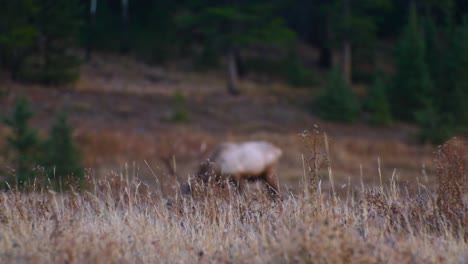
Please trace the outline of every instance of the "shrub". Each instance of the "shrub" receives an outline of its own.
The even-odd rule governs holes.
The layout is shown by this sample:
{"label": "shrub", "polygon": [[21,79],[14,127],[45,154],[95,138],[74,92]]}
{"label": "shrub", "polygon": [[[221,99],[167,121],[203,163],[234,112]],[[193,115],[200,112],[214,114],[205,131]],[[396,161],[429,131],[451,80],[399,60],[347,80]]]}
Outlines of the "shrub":
{"label": "shrub", "polygon": [[311,86],[317,84],[317,78],[312,71],[308,69],[301,63],[299,59],[295,53],[288,55],[284,62],[283,71],[288,84],[298,87],[305,86]]}
{"label": "shrub", "polygon": [[173,96],[172,101],[172,113],[170,117],[169,118],[170,121],[178,123],[186,123],[190,121],[190,118],[189,113],[186,108],[186,100],[185,96],[181,93],[180,92],[176,92]]}
{"label": "shrub", "polygon": [[221,56],[217,50],[213,47],[211,42],[208,43],[202,47],[200,51],[195,53],[194,58],[193,65],[195,70],[202,72],[211,69],[215,68],[219,68],[221,64],[220,61],[220,56]]}
{"label": "shrub", "polygon": [[71,82],[77,79],[79,75],[76,69],[80,63],[76,57],[65,54],[57,55],[48,54],[49,58],[45,64],[39,56],[32,56],[26,59],[23,66],[20,71],[19,75],[22,80],[26,82],[36,83],[40,83],[48,85],[58,85]]}
{"label": "shrub", "polygon": [[444,215],[449,222],[451,227],[456,235],[459,225],[465,225],[464,235],[465,241],[468,237],[468,231],[465,220],[467,209],[468,208],[463,196],[466,191],[465,176],[465,162],[463,157],[466,152],[466,147],[465,142],[456,138],[453,138],[445,143],[445,144],[439,147],[435,161],[438,179],[437,198],[437,206],[440,213]]}
{"label": "shrub", "polygon": [[290,85],[296,87],[304,87],[316,85],[319,81],[319,79],[315,73],[309,69],[305,67],[295,55],[288,54],[285,58],[279,59],[257,58],[250,58],[245,60],[246,64],[246,67],[249,71],[276,77],[286,82]]}
{"label": "shrub", "polygon": [[57,117],[55,124],[51,127],[48,138],[42,145],[42,161],[41,163],[45,168],[46,175],[50,178],[56,187],[63,188],[67,188],[71,186],[81,188],[83,183],[84,171],[82,167],[80,153],[72,138],[72,128],[68,123],[67,118],[65,114],[62,114]]}
{"label": "shrub", "polygon": [[317,99],[316,104],[318,110],[319,116],[327,120],[345,122],[352,122],[358,117],[360,105],[357,99],[346,82],[342,73],[339,69],[332,69],[328,75],[328,79],[325,93]]}
{"label": "shrub", "polygon": [[11,130],[11,134],[7,136],[7,147],[9,152],[13,152],[13,156],[12,160],[14,164],[14,168],[16,173],[16,188],[23,188],[26,183],[34,179],[36,175],[33,169],[36,164],[37,166],[37,154],[39,143],[39,139],[36,131],[29,126],[28,122],[32,116],[32,112],[29,108],[29,101],[24,98],[19,98],[16,102],[12,115],[8,118],[4,118],[4,122]]}
{"label": "shrub", "polygon": [[398,43],[396,55],[396,72],[394,78],[394,84],[390,92],[392,106],[392,110],[395,116],[403,120],[415,120],[414,112],[425,108],[425,102],[431,98],[433,91],[433,86],[428,66],[426,62],[425,45],[424,39],[419,26],[418,18],[414,5],[411,10],[408,23],[403,32]]}
{"label": "shrub", "polygon": [[0,87],[0,100],[1,100],[6,97],[9,93],[10,91],[8,89]]}
{"label": "shrub", "polygon": [[381,77],[377,74],[374,78],[374,83],[370,88],[369,95],[367,103],[367,107],[369,111],[370,115],[370,123],[374,125],[385,126],[391,125],[392,119],[389,102],[386,94],[386,90],[385,85]]}
{"label": "shrub", "polygon": [[1,1],[0,18],[0,67],[5,67],[11,74],[12,79],[17,80],[19,71],[23,64],[25,59],[32,51],[36,42],[39,31],[34,18],[37,16],[40,3],[40,1],[24,0],[18,0],[14,1]]}
{"label": "shrub", "polygon": [[427,107],[423,109],[416,112],[415,115],[416,122],[419,126],[418,139],[422,142],[429,142],[434,144],[438,144],[442,143],[446,140],[453,134],[454,130],[453,119],[448,115],[442,113],[431,103],[427,103]]}
{"label": "shrub", "polygon": [[37,52],[28,56],[19,72],[21,80],[32,82],[37,82],[49,85],[56,85],[66,83],[75,80],[78,76],[78,70],[79,60],[69,50],[76,46],[81,24],[81,11],[82,5],[80,1],[74,0],[42,0],[35,20],[38,30],[38,39]]}

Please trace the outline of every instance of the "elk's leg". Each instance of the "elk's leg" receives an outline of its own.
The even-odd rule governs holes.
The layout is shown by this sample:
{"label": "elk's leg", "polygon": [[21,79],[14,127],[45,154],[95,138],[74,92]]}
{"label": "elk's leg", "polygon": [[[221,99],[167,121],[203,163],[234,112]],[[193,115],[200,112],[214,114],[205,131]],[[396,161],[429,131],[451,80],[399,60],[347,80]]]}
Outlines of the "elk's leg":
{"label": "elk's leg", "polygon": [[274,198],[278,198],[280,197],[279,188],[276,175],[275,176],[274,169],[272,168],[268,168],[265,173],[263,178],[264,178],[265,181],[268,189],[269,194]]}

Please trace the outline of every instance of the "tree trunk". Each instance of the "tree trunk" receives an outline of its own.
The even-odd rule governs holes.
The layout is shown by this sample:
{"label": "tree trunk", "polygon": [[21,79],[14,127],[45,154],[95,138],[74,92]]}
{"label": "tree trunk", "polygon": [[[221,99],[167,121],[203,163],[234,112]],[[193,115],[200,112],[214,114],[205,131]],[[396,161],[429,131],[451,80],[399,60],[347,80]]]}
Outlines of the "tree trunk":
{"label": "tree trunk", "polygon": [[332,65],[332,52],[330,48],[324,45],[323,47],[319,47],[319,60],[318,62],[320,67],[323,68],[330,68]]}
{"label": "tree trunk", "polygon": [[129,41],[129,34],[128,15],[128,4],[129,0],[122,0],[122,34],[121,51],[124,53],[128,52],[130,48]]}
{"label": "tree trunk", "polygon": [[237,65],[235,55],[235,51],[232,47],[227,50],[226,58],[227,74],[227,85],[228,93],[232,95],[237,95],[240,93],[237,86],[238,82],[238,78]]}
{"label": "tree trunk", "polygon": [[344,8],[345,33],[345,35],[343,41],[342,60],[343,72],[345,79],[346,80],[348,84],[350,84],[352,80],[352,50],[350,38],[351,30],[350,31],[351,23],[351,19],[350,0],[343,0]]}
{"label": "tree trunk", "polygon": [[12,52],[11,66],[10,69],[11,79],[15,81],[19,81],[20,77],[20,70],[23,58],[21,52],[20,52],[15,49]]}
{"label": "tree trunk", "polygon": [[349,41],[345,41],[345,42],[343,45],[343,72],[345,79],[349,85],[352,81],[352,53],[351,44]]}
{"label": "tree trunk", "polygon": [[235,59],[237,68],[237,72],[239,77],[242,78],[247,74],[246,69],[245,69],[243,61],[238,48],[237,47],[234,51],[235,55]]}
{"label": "tree trunk", "polygon": [[319,37],[320,41],[318,42],[319,56],[318,63],[321,68],[329,69],[330,67],[334,66],[333,63],[333,55],[331,45],[330,46],[332,35],[332,31],[330,23],[330,15],[325,15],[322,29],[318,31],[319,33]]}
{"label": "tree trunk", "polygon": [[86,46],[86,53],[85,57],[88,62],[91,58],[93,46],[93,39],[95,28],[96,20],[96,16],[97,0],[91,0],[90,9],[88,20],[88,28]]}

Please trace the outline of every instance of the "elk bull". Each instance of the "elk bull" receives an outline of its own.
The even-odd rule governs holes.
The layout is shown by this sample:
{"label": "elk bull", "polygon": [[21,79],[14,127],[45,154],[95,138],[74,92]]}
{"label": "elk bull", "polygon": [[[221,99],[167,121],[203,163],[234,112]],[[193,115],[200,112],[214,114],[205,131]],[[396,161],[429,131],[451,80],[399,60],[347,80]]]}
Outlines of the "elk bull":
{"label": "elk bull", "polygon": [[[209,157],[208,161],[201,164],[196,177],[204,182],[208,182],[210,177],[215,177],[218,179],[228,179],[235,183],[238,193],[242,192],[244,181],[259,180],[263,180],[266,184],[271,196],[275,197],[279,196],[279,191],[277,177],[275,173],[278,161],[282,154],[282,150],[268,142],[257,141],[252,142],[236,143],[224,143],[217,146]],[[190,188],[186,187],[184,193],[190,192]]]}

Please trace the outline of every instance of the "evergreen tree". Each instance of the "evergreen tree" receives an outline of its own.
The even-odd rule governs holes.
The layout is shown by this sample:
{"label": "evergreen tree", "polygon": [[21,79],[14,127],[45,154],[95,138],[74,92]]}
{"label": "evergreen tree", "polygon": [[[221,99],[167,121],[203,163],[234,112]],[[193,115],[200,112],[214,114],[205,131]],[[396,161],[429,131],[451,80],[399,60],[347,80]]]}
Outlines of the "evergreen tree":
{"label": "evergreen tree", "polygon": [[465,76],[468,69],[468,48],[466,44],[468,40],[468,24],[465,22],[458,26],[453,22],[455,21],[453,7],[450,0],[443,4],[445,16],[441,25],[437,26],[432,17],[428,14],[425,19],[426,58],[435,86],[434,94],[432,100],[435,108],[437,108],[440,114],[452,118],[456,126],[468,125],[468,108],[465,103],[465,99],[468,94],[468,78]]}
{"label": "evergreen tree", "polygon": [[13,1],[9,0],[0,0],[0,66],[7,68],[10,72],[13,80],[18,79],[18,75],[21,68],[27,55],[29,55],[34,46],[38,31],[37,27],[33,23],[33,18],[37,15],[38,9],[38,4],[36,0],[17,0]]}
{"label": "evergreen tree", "polygon": [[[351,83],[353,69],[352,64],[362,62],[367,63],[373,61],[375,53],[374,47],[379,27],[386,14],[393,9],[393,5],[392,1],[386,0],[362,0],[358,1],[348,0],[310,0],[306,1],[298,1],[299,7],[294,11],[295,15],[293,18],[289,18],[292,22],[301,26],[300,31],[307,29],[312,31],[307,32],[309,38],[316,46],[319,50],[320,54],[319,63],[321,66],[328,67],[332,64],[333,52],[340,50],[340,59],[339,64],[342,68],[347,81]],[[338,67],[335,60],[335,66]]]}
{"label": "evergreen tree", "polygon": [[42,149],[43,156],[42,157],[42,165],[45,167],[47,176],[60,188],[67,187],[74,184],[80,188],[82,187],[84,174],[84,170],[81,164],[81,160],[80,153],[72,138],[72,128],[68,123],[66,115],[62,114],[58,116],[58,117],[54,125],[51,127],[48,138],[44,143]]}
{"label": "evergreen tree", "polygon": [[425,107],[425,102],[430,99],[433,94],[433,87],[426,61],[424,39],[421,32],[415,7],[414,4],[411,8],[408,23],[404,29],[398,44],[397,51],[396,73],[394,79],[394,85],[390,91],[390,95],[392,110],[395,116],[403,120],[414,120],[414,113],[419,110]]}
{"label": "evergreen tree", "polygon": [[204,45],[216,51],[216,53],[225,55],[226,63],[227,89],[229,93],[234,95],[239,93],[237,85],[239,75],[238,70],[238,50],[243,46],[255,44],[286,46],[291,44],[295,38],[294,32],[287,28],[283,19],[279,16],[275,16],[275,5],[270,3],[246,1],[225,1],[223,6],[216,2],[207,1],[204,6],[198,1],[194,1],[189,4],[190,8],[185,14],[178,17],[177,21],[180,26],[196,33],[198,37],[205,41]]}
{"label": "evergreen tree", "polygon": [[447,83],[447,67],[448,69],[447,61],[449,50],[447,50],[448,46],[444,41],[440,39],[440,36],[445,35],[444,28],[437,25],[432,17],[426,15],[426,16],[422,18],[422,22],[424,37],[425,50],[425,54],[426,64],[434,86],[436,91],[448,84]]}
{"label": "evergreen tree", "polygon": [[[169,0],[160,0],[156,1],[148,0],[140,0],[138,1],[130,1],[129,5],[130,17],[129,25],[130,27],[130,45],[133,52],[140,58],[149,63],[163,63],[177,56],[183,44],[190,45],[190,40],[186,37],[190,35],[178,34],[174,13],[177,13],[180,5],[177,1]],[[204,48],[208,53],[213,49]]]}
{"label": "evergreen tree", "polygon": [[33,169],[36,164],[37,166],[37,153],[39,142],[37,132],[28,125],[29,120],[32,116],[32,112],[29,108],[29,103],[24,97],[17,100],[11,117],[4,119],[4,123],[11,128],[11,134],[7,138],[7,148],[13,152],[13,159],[16,175],[16,186],[21,189],[28,181],[32,181],[35,176]]}
{"label": "evergreen tree", "polygon": [[317,99],[316,105],[320,116],[325,119],[334,121],[349,122],[354,121],[357,117],[359,113],[359,102],[348,86],[341,71],[335,68],[331,70],[328,76],[328,80],[325,93]]}
{"label": "evergreen tree", "polygon": [[422,143],[427,142],[435,144],[440,144],[446,141],[454,133],[453,129],[454,125],[451,116],[443,113],[436,107],[432,101],[428,100],[423,108],[415,112],[415,118],[416,122],[419,127],[418,138]]}
{"label": "evergreen tree", "polygon": [[290,50],[286,56],[281,62],[284,74],[287,82],[291,85],[297,87],[304,87],[311,86],[317,83],[317,77],[314,72],[305,67],[301,61],[300,56],[297,51],[295,47],[290,49]]}
{"label": "evergreen tree", "polygon": [[79,61],[74,55],[70,54],[70,49],[76,46],[81,23],[81,3],[77,0],[40,0],[39,12],[36,16],[37,25],[39,33],[38,52],[30,56],[27,61],[27,65],[23,69],[22,73],[22,78],[29,81],[38,82],[46,84],[59,84],[68,82],[76,79],[78,75],[77,68]]}
{"label": "evergreen tree", "polygon": [[434,86],[434,92],[431,98],[433,104],[432,108],[436,109],[441,112],[439,114],[453,115],[453,102],[449,99],[454,89],[457,77],[457,64],[456,53],[454,49],[454,33],[455,26],[449,11],[445,11],[446,16],[440,21],[436,20],[437,16],[433,15],[434,10],[440,11],[447,3],[440,6],[441,3],[431,2],[425,4],[425,17],[423,17],[424,34],[425,40],[426,60],[428,67]]}
{"label": "evergreen tree", "polygon": [[463,20],[463,22],[455,32],[453,42],[453,58],[455,67],[453,67],[454,79],[455,79],[448,99],[445,105],[451,106],[448,111],[453,113],[453,116],[461,125],[468,126],[468,104],[466,104],[466,98],[468,98],[468,26],[468,15]]}
{"label": "evergreen tree", "polygon": [[370,89],[369,94],[367,106],[370,113],[370,123],[374,125],[387,126],[391,124],[392,120],[391,112],[389,102],[386,93],[386,88],[384,83],[380,74],[376,74],[374,78],[374,82]]}
{"label": "evergreen tree", "polygon": [[458,26],[455,6],[452,0],[425,2],[425,10],[424,29],[426,44],[426,58],[434,84],[434,93],[432,99],[432,109],[438,111],[439,120],[451,121],[451,124],[446,124],[454,127],[448,129],[453,132],[468,124],[468,108],[465,103],[465,99],[468,94],[464,87],[468,87],[466,75],[468,68],[467,44],[468,38],[465,22]]}

